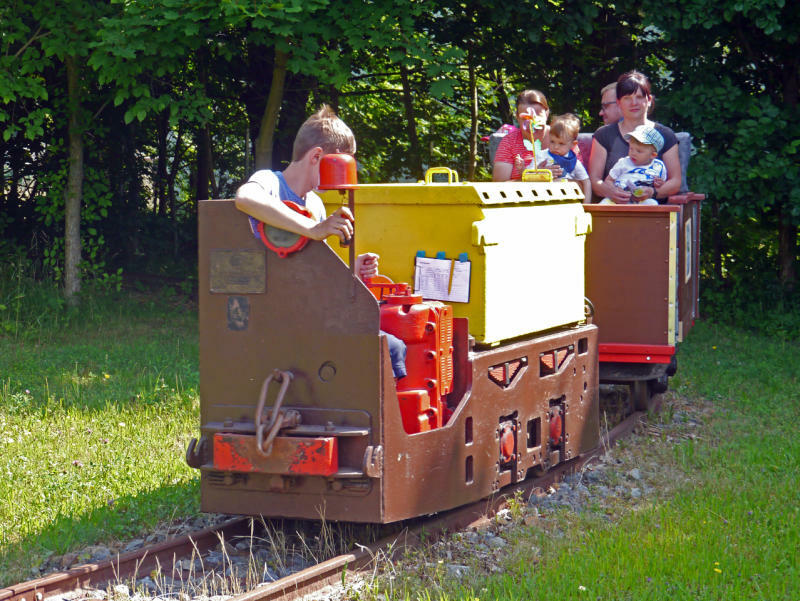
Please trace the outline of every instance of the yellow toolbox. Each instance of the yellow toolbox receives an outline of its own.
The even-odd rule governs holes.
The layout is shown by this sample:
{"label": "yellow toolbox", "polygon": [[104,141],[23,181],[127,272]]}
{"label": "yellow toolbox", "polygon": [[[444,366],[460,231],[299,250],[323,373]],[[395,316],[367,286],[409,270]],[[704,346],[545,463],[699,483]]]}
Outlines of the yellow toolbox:
{"label": "yellow toolbox", "polygon": [[[380,272],[397,282],[407,282],[426,296],[452,304],[454,316],[469,318],[469,331],[478,344],[490,344],[579,322],[584,319],[584,248],[586,235],[591,229],[591,216],[583,211],[583,195],[578,185],[571,182],[460,182],[451,180],[447,183],[362,184],[355,192],[355,253],[373,252],[380,255]],[[328,214],[347,202],[347,195],[336,190],[322,193]],[[331,247],[347,262],[348,250],[330,238]]]}

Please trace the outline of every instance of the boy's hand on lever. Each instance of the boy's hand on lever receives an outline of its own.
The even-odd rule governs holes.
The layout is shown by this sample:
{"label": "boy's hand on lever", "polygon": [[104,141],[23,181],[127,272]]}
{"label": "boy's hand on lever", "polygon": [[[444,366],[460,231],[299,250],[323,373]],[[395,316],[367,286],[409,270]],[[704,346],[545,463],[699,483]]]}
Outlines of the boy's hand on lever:
{"label": "boy's hand on lever", "polygon": [[309,232],[309,237],[315,240],[322,240],[332,235],[338,236],[342,242],[347,242],[353,237],[353,219],[352,215],[347,207],[340,207],[326,219],[314,225]]}
{"label": "boy's hand on lever", "polygon": [[378,275],[378,265],[379,255],[372,253],[366,253],[359,255],[356,259],[356,267],[355,271],[363,281]]}

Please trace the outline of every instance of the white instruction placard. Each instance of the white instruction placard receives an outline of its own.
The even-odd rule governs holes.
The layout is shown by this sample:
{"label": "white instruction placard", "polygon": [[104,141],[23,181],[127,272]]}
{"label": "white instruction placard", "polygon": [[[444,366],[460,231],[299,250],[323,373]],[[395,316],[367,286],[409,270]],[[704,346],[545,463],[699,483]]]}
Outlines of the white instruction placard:
{"label": "white instruction placard", "polygon": [[414,285],[415,293],[426,299],[465,303],[469,302],[471,267],[471,261],[466,261],[421,257],[416,257]]}

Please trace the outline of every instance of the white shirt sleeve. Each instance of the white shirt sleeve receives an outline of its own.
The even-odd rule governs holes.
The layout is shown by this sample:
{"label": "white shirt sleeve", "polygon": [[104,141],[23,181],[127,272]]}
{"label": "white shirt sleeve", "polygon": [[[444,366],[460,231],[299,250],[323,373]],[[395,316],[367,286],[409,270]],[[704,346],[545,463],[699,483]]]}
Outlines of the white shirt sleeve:
{"label": "white shirt sleeve", "polygon": [[267,195],[276,199],[280,200],[280,183],[277,176],[273,171],[266,169],[255,171],[249,178],[247,183],[255,183],[264,190]]}
{"label": "white shirt sleeve", "polygon": [[583,164],[578,160],[575,167],[571,173],[569,179],[577,181],[583,181],[589,179],[589,176]]}
{"label": "white shirt sleeve", "polygon": [[315,219],[319,222],[324,220],[326,216],[326,212],[323,201],[317,194],[310,190],[305,196],[306,207],[311,213],[314,219]]}

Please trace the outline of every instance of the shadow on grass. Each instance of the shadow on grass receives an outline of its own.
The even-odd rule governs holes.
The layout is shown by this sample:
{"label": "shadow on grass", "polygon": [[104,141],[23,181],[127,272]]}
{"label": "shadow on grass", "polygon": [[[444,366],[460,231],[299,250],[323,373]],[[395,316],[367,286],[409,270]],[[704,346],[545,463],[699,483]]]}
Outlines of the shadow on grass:
{"label": "shadow on grass", "polygon": [[[74,516],[58,515],[52,520],[43,519],[40,529],[22,541],[6,545],[0,551],[0,588],[41,576],[39,568],[45,567],[45,573],[67,568],[74,564],[88,563],[94,559],[89,552],[83,552],[89,545],[107,545],[114,555],[124,549],[126,541],[146,537],[159,524],[179,522],[199,514],[199,476],[188,483],[165,486],[156,490],[141,492],[119,498],[83,514]],[[59,556],[72,562],[62,566]]]}

